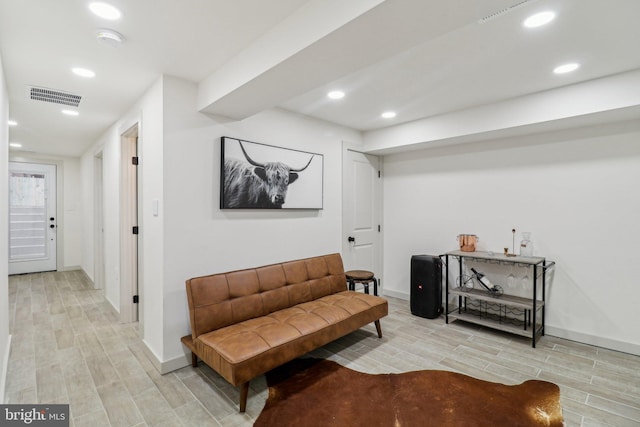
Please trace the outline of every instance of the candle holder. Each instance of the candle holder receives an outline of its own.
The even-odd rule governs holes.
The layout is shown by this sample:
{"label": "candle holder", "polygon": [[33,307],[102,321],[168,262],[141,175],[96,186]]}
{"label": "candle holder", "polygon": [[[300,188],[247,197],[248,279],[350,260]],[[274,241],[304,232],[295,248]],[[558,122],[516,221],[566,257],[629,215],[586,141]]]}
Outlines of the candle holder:
{"label": "candle holder", "polygon": [[516,230],[514,229],[512,229],[512,236],[513,243],[512,241],[513,246],[512,253],[509,253],[509,250],[506,246],[504,249],[504,255],[508,257],[514,257],[516,256],[515,251],[515,234]]}

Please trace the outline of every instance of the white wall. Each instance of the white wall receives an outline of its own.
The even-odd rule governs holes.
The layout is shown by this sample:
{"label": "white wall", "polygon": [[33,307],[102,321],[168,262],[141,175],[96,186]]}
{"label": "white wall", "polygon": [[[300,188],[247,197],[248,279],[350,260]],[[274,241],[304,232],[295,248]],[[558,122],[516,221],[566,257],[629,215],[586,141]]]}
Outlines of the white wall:
{"label": "white wall", "polygon": [[113,125],[109,130],[101,143],[103,159],[103,204],[108,207],[105,211],[103,222],[104,251],[105,291],[105,297],[116,311],[120,312],[120,183],[120,167],[121,157],[120,136],[117,125]]}
{"label": "white wall", "polygon": [[63,209],[64,220],[63,251],[64,269],[76,269],[81,268],[82,252],[82,236],[83,238],[81,199],[80,158],[65,158],[63,166],[63,184],[64,182]]}
{"label": "white wall", "polygon": [[[159,78],[130,110],[107,130],[81,158],[80,175],[82,179],[82,212],[84,236],[83,235],[82,268],[92,280],[95,275],[94,269],[95,187],[95,157],[101,154],[103,166],[103,195],[105,210],[103,222],[104,230],[105,297],[116,311],[120,310],[120,180],[121,154],[121,135],[135,124],[140,123],[139,151],[145,160],[139,171],[144,198],[160,198],[162,181],[162,78]],[[140,271],[140,286],[142,294],[146,282],[161,289],[162,259],[158,254],[161,249],[161,228],[154,230],[151,223],[147,223],[147,230],[141,225],[143,238],[139,249],[144,259],[143,264],[146,268]],[[153,309],[160,311],[161,301],[154,301]],[[140,216],[147,217],[149,212],[142,211]],[[156,258],[151,258],[150,255],[156,254]],[[155,160],[159,154],[160,160]]]}
{"label": "white wall", "polygon": [[95,206],[94,179],[94,169],[95,165],[93,151],[97,148],[92,146],[92,149],[83,154],[80,160],[81,200],[81,221],[82,227],[81,258],[80,262],[81,268],[91,280],[95,283],[94,262],[94,210]]}
{"label": "white wall", "polygon": [[[190,332],[184,280],[196,276],[341,251],[341,166],[342,140],[361,142],[360,134],[350,129],[277,110],[269,110],[240,122],[230,122],[205,116],[195,111],[196,85],[165,76],[164,199],[163,211],[165,224],[164,255],[164,346],[163,361],[178,360],[184,364],[184,350],[179,339]],[[324,154],[324,210],[245,211],[219,210],[220,162],[220,136],[229,136],[262,143]]]}
{"label": "white wall", "polygon": [[[3,202],[0,205],[0,402],[4,404],[4,398],[10,342],[8,296],[8,210],[7,203]],[[0,200],[4,201],[8,201],[8,131],[9,107],[8,96],[1,56],[0,57]]]}
{"label": "white wall", "polygon": [[499,251],[512,246],[512,228],[517,229],[517,246],[523,231],[531,231],[536,254],[557,262],[548,293],[546,333],[634,353],[640,354],[640,336],[637,331],[640,289],[637,285],[637,260],[640,256],[640,193],[637,189],[640,175],[640,120],[494,141],[452,146],[385,156],[384,161],[384,275],[385,290],[396,295],[407,297],[409,293],[409,263],[411,255],[425,253],[437,255],[457,248],[456,235],[463,233],[477,234],[480,238],[479,250]]}
{"label": "white wall", "polygon": [[[138,168],[138,178],[141,183],[139,211],[140,225],[139,248],[139,292],[140,298],[139,317],[143,325],[143,340],[148,348],[158,360],[162,361],[163,323],[164,316],[163,305],[163,294],[165,266],[173,261],[166,258],[164,251],[165,240],[164,227],[164,216],[162,212],[164,187],[166,179],[164,175],[164,102],[164,77],[161,77],[147,93],[137,109],[140,115],[140,120],[138,149],[141,162]],[[160,211],[159,217],[153,216],[152,209],[153,200],[158,200]]]}

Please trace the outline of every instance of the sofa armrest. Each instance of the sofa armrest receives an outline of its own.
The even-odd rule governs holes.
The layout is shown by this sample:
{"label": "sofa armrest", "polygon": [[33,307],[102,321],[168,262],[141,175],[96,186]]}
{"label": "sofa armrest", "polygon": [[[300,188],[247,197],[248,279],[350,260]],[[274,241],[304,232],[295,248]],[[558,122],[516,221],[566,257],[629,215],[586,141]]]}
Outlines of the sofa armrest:
{"label": "sofa armrest", "polygon": [[181,338],[181,342],[191,351],[192,366],[197,368],[197,360],[198,362],[197,356],[195,352],[195,346],[193,342],[193,338],[192,335],[188,335]]}

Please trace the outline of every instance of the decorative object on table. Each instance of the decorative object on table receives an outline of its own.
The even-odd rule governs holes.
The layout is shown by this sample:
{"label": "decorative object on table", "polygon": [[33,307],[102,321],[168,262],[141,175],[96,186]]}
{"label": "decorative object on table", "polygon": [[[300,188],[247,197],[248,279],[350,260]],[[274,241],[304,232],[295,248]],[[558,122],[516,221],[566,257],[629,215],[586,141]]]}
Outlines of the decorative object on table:
{"label": "decorative object on table", "polygon": [[461,275],[463,276],[458,276],[456,279],[456,287],[460,289],[462,291],[467,292],[474,288],[473,280],[473,276],[467,275]]}
{"label": "decorative object on table", "polygon": [[514,229],[512,229],[512,253],[509,253],[509,252],[507,247],[504,248],[504,255],[508,257],[514,257],[516,256],[515,251],[515,234],[516,230]]}
{"label": "decorative object on table", "polygon": [[476,279],[487,292],[491,295],[497,297],[503,295],[503,288],[499,285],[492,284],[488,278],[483,273],[479,272],[472,267],[471,270],[474,274]]}
{"label": "decorative object on table", "polygon": [[522,240],[520,244],[520,256],[525,256],[529,257],[533,256],[533,243],[530,239],[531,233],[529,232],[523,232],[522,235],[523,236]]}
{"label": "decorative object on table", "polygon": [[222,136],[221,146],[220,209],[323,209],[323,155],[278,147]]}
{"label": "decorative object on table", "polygon": [[269,391],[266,403],[253,427],[277,426],[282,427],[315,427],[320,425],[345,426],[472,426],[540,426],[559,427],[563,425],[562,408],[560,404],[560,388],[551,382],[539,380],[529,380],[517,385],[508,385],[481,380],[459,373],[440,370],[423,370],[400,373],[370,374],[356,371],[340,365],[335,361],[307,358],[294,360],[265,374]]}
{"label": "decorative object on table", "polygon": [[460,250],[466,252],[474,252],[476,249],[476,244],[479,240],[478,236],[471,234],[461,234],[456,237],[459,243]]}

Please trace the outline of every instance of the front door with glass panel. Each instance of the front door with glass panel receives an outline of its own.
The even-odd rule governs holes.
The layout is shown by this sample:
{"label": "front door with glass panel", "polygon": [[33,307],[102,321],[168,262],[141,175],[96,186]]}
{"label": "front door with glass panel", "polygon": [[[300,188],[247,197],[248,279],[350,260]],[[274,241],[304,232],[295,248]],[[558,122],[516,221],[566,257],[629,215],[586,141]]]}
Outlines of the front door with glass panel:
{"label": "front door with glass panel", "polygon": [[56,165],[10,162],[9,167],[9,274],[20,274],[56,270]]}

